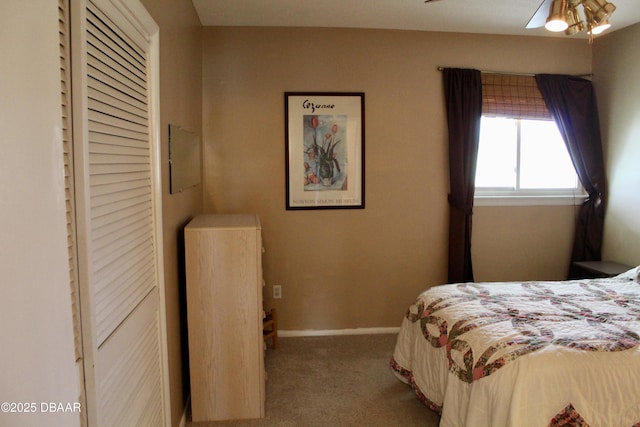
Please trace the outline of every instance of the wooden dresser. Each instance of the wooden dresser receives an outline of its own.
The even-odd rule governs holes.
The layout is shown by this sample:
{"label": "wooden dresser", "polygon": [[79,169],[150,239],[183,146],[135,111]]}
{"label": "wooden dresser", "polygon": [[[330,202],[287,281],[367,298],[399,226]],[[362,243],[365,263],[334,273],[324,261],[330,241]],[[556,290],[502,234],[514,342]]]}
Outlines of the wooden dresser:
{"label": "wooden dresser", "polygon": [[260,222],[256,215],[203,215],[195,218],[185,227],[186,286],[192,415],[193,422],[237,419],[264,418],[265,387],[262,291],[262,247]]}

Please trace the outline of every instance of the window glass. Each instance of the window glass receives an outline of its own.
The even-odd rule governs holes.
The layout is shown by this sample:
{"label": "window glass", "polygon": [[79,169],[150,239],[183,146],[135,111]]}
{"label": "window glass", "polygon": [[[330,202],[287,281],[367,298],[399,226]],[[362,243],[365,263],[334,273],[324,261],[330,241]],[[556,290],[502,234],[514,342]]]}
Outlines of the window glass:
{"label": "window glass", "polygon": [[477,160],[475,186],[489,188],[507,188],[512,189],[516,188],[517,150],[517,127],[515,121],[511,119],[482,117],[480,137]]}
{"label": "window glass", "polygon": [[558,129],[553,121],[531,120],[521,120],[521,155],[520,178],[520,188],[525,189],[575,189],[577,185],[577,177],[566,146]]}
{"label": "window glass", "polygon": [[515,196],[532,195],[558,195],[560,191],[568,195],[575,194],[576,190],[580,191],[579,182],[565,144],[555,123],[547,120],[527,120],[482,116],[476,171],[476,194],[485,195],[511,195]]}

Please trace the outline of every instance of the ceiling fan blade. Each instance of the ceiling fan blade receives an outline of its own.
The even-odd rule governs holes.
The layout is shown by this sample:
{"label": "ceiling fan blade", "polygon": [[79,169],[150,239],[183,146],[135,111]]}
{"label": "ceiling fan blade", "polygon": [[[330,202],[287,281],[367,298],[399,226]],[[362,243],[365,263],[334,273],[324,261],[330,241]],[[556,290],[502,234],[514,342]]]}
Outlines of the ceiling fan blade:
{"label": "ceiling fan blade", "polygon": [[551,4],[553,0],[544,0],[540,5],[532,17],[527,24],[525,28],[529,29],[541,27],[545,25],[549,12]]}

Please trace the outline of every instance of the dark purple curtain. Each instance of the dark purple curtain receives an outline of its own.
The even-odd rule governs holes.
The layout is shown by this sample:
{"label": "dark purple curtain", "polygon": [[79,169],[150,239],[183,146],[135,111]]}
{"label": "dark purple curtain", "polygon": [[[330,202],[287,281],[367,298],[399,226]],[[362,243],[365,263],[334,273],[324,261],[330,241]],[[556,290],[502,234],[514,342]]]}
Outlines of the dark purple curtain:
{"label": "dark purple curtain", "polygon": [[580,181],[588,194],[587,198],[580,208],[577,220],[569,274],[570,278],[577,277],[572,267],[574,261],[601,261],[601,253],[606,202],[606,179],[597,107],[592,81],[573,76],[541,74],[536,76],[536,81],[546,103],[563,137]]}
{"label": "dark purple curtain", "polygon": [[471,256],[472,217],[475,186],[475,178],[481,116],[482,110],[482,95],[481,74],[478,70],[445,68],[443,73],[449,140],[449,157],[450,191],[448,198],[450,210],[448,268],[448,283],[468,282],[474,280]]}

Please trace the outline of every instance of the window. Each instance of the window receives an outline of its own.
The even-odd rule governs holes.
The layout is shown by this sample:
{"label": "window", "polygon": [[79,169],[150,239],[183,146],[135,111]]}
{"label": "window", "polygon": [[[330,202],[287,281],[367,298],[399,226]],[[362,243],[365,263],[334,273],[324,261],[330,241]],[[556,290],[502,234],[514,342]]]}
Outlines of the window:
{"label": "window", "polygon": [[554,122],[547,120],[533,120],[483,116],[481,120],[480,138],[477,161],[475,186],[477,199],[494,198],[492,199],[517,198],[522,202],[550,204],[559,203],[572,203],[582,198],[582,190],[565,144]]}
{"label": "window", "polygon": [[572,204],[582,201],[584,194],[562,137],[547,108],[533,76],[482,73],[482,94],[483,100],[475,183],[476,205],[491,204]]}

